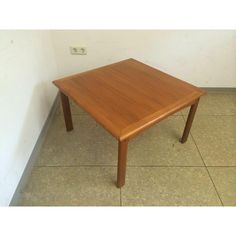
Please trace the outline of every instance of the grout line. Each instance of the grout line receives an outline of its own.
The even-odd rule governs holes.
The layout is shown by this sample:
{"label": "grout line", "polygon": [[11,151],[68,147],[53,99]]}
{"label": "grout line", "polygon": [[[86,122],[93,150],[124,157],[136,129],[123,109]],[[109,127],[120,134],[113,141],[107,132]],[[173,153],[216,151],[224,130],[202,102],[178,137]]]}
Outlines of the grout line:
{"label": "grout line", "polygon": [[218,168],[216,167],[223,168],[232,168],[230,167],[235,168],[236,166],[217,166],[207,165],[207,167],[212,168]]}
{"label": "grout line", "polygon": [[[222,199],[221,200],[220,195],[211,176],[209,171],[207,167],[200,151],[192,134],[190,130],[190,135],[195,145],[202,160],[207,171],[209,177],[213,185],[213,187],[214,187],[218,197],[220,201],[222,206],[224,206]],[[184,117],[183,118],[185,121]]]}
{"label": "grout line", "polygon": [[[202,156],[201,155],[200,151],[197,146],[194,139],[193,139],[199,153],[201,157],[206,169],[210,179],[211,180],[217,194],[220,201],[222,205],[223,206],[224,206],[223,202],[217,189],[213,180],[207,167],[204,161]],[[191,135],[192,137],[192,134]]]}
{"label": "grout line", "polygon": [[77,167],[75,168],[82,167],[118,167],[115,165],[104,165],[100,164],[102,165],[51,165],[47,166],[43,165],[38,165],[34,167],[41,167],[39,168],[44,167],[50,167],[55,168],[59,167],[57,168],[64,167]]}
{"label": "grout line", "polygon": [[[192,168],[190,167],[199,168],[203,168],[207,167],[203,165],[192,166],[174,165],[168,166],[170,165],[127,165],[128,168],[139,168],[137,167],[146,168],[144,167],[151,168],[176,168]],[[53,165],[47,166],[39,165],[34,167],[50,167],[54,168],[67,167],[100,167],[118,167],[115,165],[61,165],[55,166],[57,165]],[[236,167],[236,166],[208,166],[211,167]]]}
{"label": "grout line", "polygon": [[159,168],[173,168],[177,167],[178,168],[182,168],[186,167],[189,168],[194,167],[203,168],[206,166],[186,166],[178,165],[174,166],[173,164],[173,166],[165,165],[142,165],[138,166],[132,165],[128,165],[126,166],[130,168],[135,167],[133,168],[142,167],[142,168],[146,167],[151,168],[149,167],[157,168],[161,167]]}

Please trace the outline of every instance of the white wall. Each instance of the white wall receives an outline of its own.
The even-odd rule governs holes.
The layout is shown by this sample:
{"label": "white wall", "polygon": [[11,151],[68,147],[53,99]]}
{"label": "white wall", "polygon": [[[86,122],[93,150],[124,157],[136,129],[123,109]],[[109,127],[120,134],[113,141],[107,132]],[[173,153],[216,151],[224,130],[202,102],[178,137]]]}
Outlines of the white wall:
{"label": "white wall", "polygon": [[[58,61],[60,77],[69,74],[83,71],[123,59],[132,57],[158,68],[179,78],[199,86],[206,87],[236,87],[236,31],[196,31],[192,30],[188,31],[169,30],[167,31],[161,30],[149,31],[145,30],[131,31],[119,30],[121,31],[111,30],[106,31],[94,30],[85,31],[53,31],[55,46]],[[88,52],[88,56],[80,56],[70,55],[69,48],[70,45],[87,46]]]}
{"label": "white wall", "polygon": [[55,61],[54,50],[50,31],[0,31],[0,117],[0,205],[7,205],[9,204],[26,165],[49,112],[56,94],[56,90],[52,84],[51,81],[57,77],[57,66]]}

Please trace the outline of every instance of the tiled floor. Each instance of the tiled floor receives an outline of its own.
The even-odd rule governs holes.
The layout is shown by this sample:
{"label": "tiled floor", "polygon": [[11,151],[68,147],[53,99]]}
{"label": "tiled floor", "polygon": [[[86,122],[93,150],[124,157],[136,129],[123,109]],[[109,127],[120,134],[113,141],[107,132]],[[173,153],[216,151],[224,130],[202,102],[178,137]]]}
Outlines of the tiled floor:
{"label": "tiled floor", "polygon": [[19,205],[50,205],[121,206],[213,206],[230,205],[236,206],[236,92],[218,92],[211,92],[201,99],[188,142],[184,144],[179,143],[187,113],[187,109],[172,116],[156,125],[129,142],[127,177],[125,186],[119,190],[115,185],[116,178],[117,148],[116,140],[91,118],[73,104],[72,108],[74,127],[74,131],[66,133],[62,113],[59,109],[49,130],[36,165],[19,201]]}

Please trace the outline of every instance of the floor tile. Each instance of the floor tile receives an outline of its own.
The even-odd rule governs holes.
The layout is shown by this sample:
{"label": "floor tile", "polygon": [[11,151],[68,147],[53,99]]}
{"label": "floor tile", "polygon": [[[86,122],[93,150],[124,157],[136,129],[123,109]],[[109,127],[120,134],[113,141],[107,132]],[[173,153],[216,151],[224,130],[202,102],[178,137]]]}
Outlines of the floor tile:
{"label": "floor tile", "polygon": [[[202,97],[201,97],[196,114],[201,115],[236,115],[236,93],[208,93],[208,94]],[[187,108],[182,111],[184,115],[188,115],[189,108]]]}
{"label": "floor tile", "polygon": [[225,206],[236,206],[236,167],[209,167],[208,169],[215,185],[222,201]]}
{"label": "floor tile", "polygon": [[174,117],[170,117],[162,121],[144,132],[129,142],[128,159],[128,164],[136,166],[149,166],[153,165],[158,166],[204,166],[204,165],[196,147],[190,135],[187,142],[183,144],[179,142],[181,136],[184,129],[185,124],[183,118],[180,116],[176,116]]}
{"label": "floor tile", "polygon": [[[48,133],[40,154],[37,164],[39,166],[60,166],[93,165],[117,165],[118,146],[116,139],[111,136],[105,129],[91,119],[88,119],[83,116],[73,116],[75,129],[71,132],[66,132],[64,124],[63,117],[61,116],[56,117]],[[130,141],[128,152],[128,165],[137,166],[143,166],[155,165],[160,166],[164,165],[173,166],[202,166],[204,165],[194,143],[191,138],[183,145],[179,142],[184,126],[184,122],[182,116],[173,116],[156,125]]]}
{"label": "floor tile", "polygon": [[21,198],[18,205],[27,206],[104,206],[116,206],[120,205],[120,190],[115,186],[116,174],[116,168],[110,167],[39,167],[34,169],[27,185],[21,196]]}
{"label": "floor tile", "polygon": [[66,132],[65,127],[64,121],[62,116],[56,116],[48,132],[45,140],[41,150],[39,156],[36,166],[55,166],[88,165],[117,165],[117,144],[116,140],[91,118],[84,116],[73,116],[74,130],[70,132]]}
{"label": "floor tile", "polygon": [[195,117],[193,126],[191,132],[196,143],[205,162],[207,166],[236,166],[236,116],[201,116],[199,115]]}
{"label": "floor tile", "polygon": [[122,189],[122,205],[131,206],[220,206],[221,203],[205,168],[203,167],[129,167],[127,171],[126,185]]}

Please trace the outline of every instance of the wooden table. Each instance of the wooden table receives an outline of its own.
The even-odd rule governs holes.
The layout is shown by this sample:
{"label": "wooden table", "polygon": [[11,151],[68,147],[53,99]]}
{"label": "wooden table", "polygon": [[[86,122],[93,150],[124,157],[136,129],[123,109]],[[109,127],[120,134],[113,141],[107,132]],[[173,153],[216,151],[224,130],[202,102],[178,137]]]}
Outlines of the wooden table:
{"label": "wooden table", "polygon": [[78,74],[54,81],[53,82],[60,90],[61,99],[66,127],[67,131],[71,131],[73,127],[69,101],[68,97],[72,99],[74,102],[88,113],[118,140],[118,157],[117,186],[122,187],[125,183],[126,165],[128,141],[146,129],[174,113],[188,106],[192,106],[190,110],[181,141],[182,143],[186,142],[198,104],[200,98],[205,92],[194,86],[140,62],[133,59],[129,59],[123,61]]}

